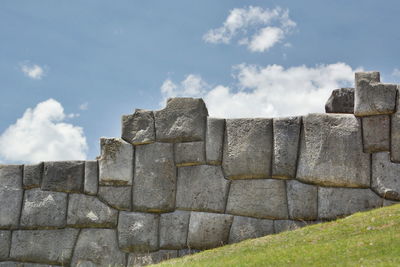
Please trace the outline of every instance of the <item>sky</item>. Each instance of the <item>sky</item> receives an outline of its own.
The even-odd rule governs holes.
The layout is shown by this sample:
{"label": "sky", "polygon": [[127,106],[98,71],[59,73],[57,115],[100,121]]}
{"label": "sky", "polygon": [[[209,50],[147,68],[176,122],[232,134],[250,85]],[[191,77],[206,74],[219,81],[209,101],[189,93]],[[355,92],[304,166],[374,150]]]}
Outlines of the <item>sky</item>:
{"label": "sky", "polygon": [[391,83],[400,83],[400,34],[398,18],[399,0],[335,0],[287,0],[271,1],[267,0],[193,1],[176,0],[116,1],[94,0],[40,0],[36,1],[2,0],[0,6],[0,163],[33,163],[48,160],[71,160],[94,159],[99,153],[99,137],[121,137],[121,115],[133,113],[136,108],[155,110],[163,108],[168,97],[190,96],[204,98],[211,116],[228,118],[247,117],[271,117],[301,115],[313,112],[324,112],[324,104],[333,89],[354,86],[354,71],[372,70],[381,71],[381,81]]}

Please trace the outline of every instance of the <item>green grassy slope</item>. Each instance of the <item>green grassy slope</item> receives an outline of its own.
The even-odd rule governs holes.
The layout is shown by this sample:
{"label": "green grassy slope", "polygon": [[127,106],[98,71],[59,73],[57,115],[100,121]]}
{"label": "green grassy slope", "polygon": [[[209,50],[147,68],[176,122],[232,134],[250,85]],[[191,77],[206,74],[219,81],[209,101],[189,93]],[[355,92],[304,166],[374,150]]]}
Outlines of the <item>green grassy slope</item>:
{"label": "green grassy slope", "polygon": [[173,259],[162,263],[156,266],[400,266],[400,204],[392,206],[356,214],[346,218],[331,222],[307,227],[261,238],[249,240],[177,259]]}

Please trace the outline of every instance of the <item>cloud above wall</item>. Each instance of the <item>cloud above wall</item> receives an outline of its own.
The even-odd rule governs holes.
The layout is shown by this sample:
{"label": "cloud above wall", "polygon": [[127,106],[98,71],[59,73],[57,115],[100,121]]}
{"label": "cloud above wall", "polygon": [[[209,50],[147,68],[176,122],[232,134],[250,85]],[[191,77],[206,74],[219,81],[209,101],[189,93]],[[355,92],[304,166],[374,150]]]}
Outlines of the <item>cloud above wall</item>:
{"label": "cloud above wall", "polygon": [[53,99],[49,99],[38,104],[33,108],[28,108],[15,124],[10,125],[0,136],[0,158],[4,161],[14,161],[32,163],[42,161],[67,160],[81,160],[86,159],[87,147],[87,143],[83,128],[64,121],[74,117],[64,113],[64,108],[60,103]]}
{"label": "cloud above wall", "polygon": [[25,76],[35,80],[39,80],[43,78],[45,75],[45,71],[44,67],[42,67],[36,64],[33,64],[28,61],[27,61],[20,64],[20,70],[23,72]]}

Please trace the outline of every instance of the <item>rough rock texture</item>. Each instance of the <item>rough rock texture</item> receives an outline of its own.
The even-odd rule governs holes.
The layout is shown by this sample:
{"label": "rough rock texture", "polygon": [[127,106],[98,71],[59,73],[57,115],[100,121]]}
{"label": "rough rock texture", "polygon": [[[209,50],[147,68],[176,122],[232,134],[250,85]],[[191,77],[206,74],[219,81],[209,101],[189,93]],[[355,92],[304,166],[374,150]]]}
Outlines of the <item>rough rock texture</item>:
{"label": "rough rock texture", "polygon": [[32,189],[30,190],[26,190],[24,196],[24,200],[21,217],[21,221],[20,223],[23,228],[52,227],[65,227],[66,223],[67,201],[67,193],[57,192],[42,191],[39,189]]}
{"label": "rough rock texture", "polygon": [[280,232],[293,230],[315,223],[315,222],[298,221],[290,220],[276,220],[275,219],[274,224],[275,233],[280,233]]}
{"label": "rough rock texture", "polygon": [[23,185],[24,189],[29,189],[39,187],[41,182],[43,169],[43,163],[39,163],[39,164],[28,165],[24,165],[23,174]]}
{"label": "rough rock texture", "polygon": [[177,210],[177,211],[170,213],[160,214],[160,225],[159,229],[160,233],[159,240],[160,244],[160,248],[165,249],[181,249],[186,247],[186,243],[190,214],[190,212]]}
{"label": "rough rock texture", "polygon": [[306,220],[312,220],[317,219],[318,211],[318,188],[312,185],[304,184],[295,180],[287,181],[287,193],[289,216],[291,219]]}
{"label": "rough rock texture", "polygon": [[191,166],[195,165],[204,164],[205,162],[205,145],[203,141],[198,141],[200,142],[193,142],[179,143],[175,144],[175,161],[177,166]]}
{"label": "rough rock texture", "polygon": [[159,227],[159,215],[147,213],[127,212],[119,212],[118,231],[118,241],[120,249],[127,252],[144,252],[155,251],[159,249],[158,239]]}
{"label": "rough rock texture", "polygon": [[365,72],[356,72],[355,75],[355,82],[356,88],[362,86],[365,82],[372,83],[379,83],[380,81],[380,72],[374,71],[369,71]]}
{"label": "rough rock texture", "polygon": [[226,119],[226,128],[224,140],[223,165],[225,173],[229,179],[256,178],[266,178],[270,176],[271,172],[272,142],[272,119]]}
{"label": "rough rock texture", "polygon": [[229,239],[229,243],[235,243],[247,239],[255,238],[263,236],[274,233],[274,225],[273,220],[262,219],[258,219],[246,217],[238,216],[234,216],[233,222],[230,231]]}
{"label": "rough rock texture", "polygon": [[11,241],[11,231],[4,231],[0,230],[0,260],[4,260],[7,259],[9,254]]}
{"label": "rough rock texture", "polygon": [[74,192],[79,193],[83,191],[84,169],[84,161],[59,161],[57,162],[45,162],[41,187],[42,190],[56,191],[67,192]]}
{"label": "rough rock texture", "polygon": [[156,132],[156,141],[178,142],[203,141],[205,136],[206,124],[206,117],[208,116],[208,112],[204,102],[202,99],[194,98],[172,98],[168,99],[166,108],[154,112]]}
{"label": "rough rock texture", "polygon": [[400,200],[400,164],[396,163],[392,163],[390,160],[390,153],[386,152],[382,152],[380,153],[376,153],[372,155],[372,182],[371,187],[380,195],[385,198],[396,200]]}
{"label": "rough rock texture", "polygon": [[131,208],[132,187],[130,186],[100,186],[99,188],[98,197],[103,201],[112,207],[116,209],[123,210],[128,210],[128,212]]}
{"label": "rough rock texture", "polygon": [[155,141],[155,136],[154,117],[153,112],[139,109],[136,109],[134,114],[128,115],[122,115],[122,139],[134,145],[138,145],[151,143]]}
{"label": "rough rock texture", "polygon": [[84,193],[87,194],[92,195],[96,195],[98,191],[98,164],[97,160],[92,160],[94,161],[86,161],[85,164],[84,185]]}
{"label": "rough rock texture", "polygon": [[21,189],[22,187],[22,174],[23,166],[21,165],[0,165],[0,188],[9,189]]}
{"label": "rough rock texture", "polygon": [[287,202],[286,198],[285,181],[272,179],[257,179],[255,180],[242,180],[232,181],[228,198],[226,213],[243,216],[247,216],[259,218],[276,219],[284,219],[288,218]]}
{"label": "rough rock texture", "polygon": [[376,116],[370,116],[362,118],[363,137],[363,147],[365,153],[372,153],[384,151],[390,151],[390,119],[389,115],[378,115]]}
{"label": "rough rock texture", "polygon": [[391,200],[383,199],[383,206],[389,206],[393,205],[400,204],[400,201],[395,201]]}
{"label": "rough rock texture", "polygon": [[166,212],[174,210],[175,204],[176,182],[176,168],[174,164],[173,148],[173,144],[165,143],[155,143],[136,147],[135,164],[135,169],[133,191],[133,210],[137,211],[160,212]]}
{"label": "rough rock texture", "polygon": [[229,233],[230,229],[233,219],[233,215],[199,212],[192,212],[190,218],[188,237],[187,243],[190,248],[201,249],[218,247],[228,242]]}
{"label": "rough rock texture", "polygon": [[349,114],[337,115],[339,114],[309,114],[303,118],[303,131],[301,135],[301,142],[299,162],[297,172],[297,178],[302,181],[328,186],[361,187],[368,187],[370,182],[370,159],[368,154],[363,153],[362,149],[361,130],[360,120]]}
{"label": "rough rock texture", "polygon": [[[396,107],[397,105],[397,111],[391,117],[391,160],[395,162],[400,163],[400,94],[398,91],[397,96],[397,102]],[[398,90],[400,90],[400,86],[398,86]]]}
{"label": "rough rock texture", "polygon": [[354,112],[354,93],[355,89],[353,88],[339,88],[341,89],[336,89],[332,91],[331,95],[327,101],[325,105],[325,109],[326,113],[348,113],[353,114]]}
{"label": "rough rock texture", "polygon": [[183,256],[195,254],[201,252],[201,250],[197,249],[193,249],[189,248],[187,249],[182,249],[178,251],[178,257],[183,257]]}
{"label": "rough rock texture", "polygon": [[274,147],[272,169],[272,177],[279,178],[294,178],[296,174],[296,169],[298,150],[300,137],[301,121],[301,117],[289,117],[287,118],[279,118],[273,120],[273,143]]}
{"label": "rough rock texture", "polygon": [[318,206],[319,208],[318,213],[319,219],[336,219],[336,218],[352,214],[359,211],[363,211],[383,206],[382,205],[382,199],[369,189],[343,188],[326,188],[322,187],[319,188],[318,201]]}
{"label": "rough rock texture", "polygon": [[207,117],[207,125],[205,145],[206,145],[206,160],[208,164],[219,165],[222,163],[223,145],[224,135],[225,123],[225,119],[213,118]]}
{"label": "rough rock texture", "polygon": [[132,185],[133,173],[133,163],[134,149],[132,145],[120,139],[114,138],[101,138],[100,142],[101,146],[101,156],[99,160],[99,185]]}
{"label": "rough rock texture", "polygon": [[178,257],[178,251],[174,250],[158,250],[160,251],[149,253],[133,253],[129,254],[127,267],[142,266],[144,266],[152,264],[156,264],[166,260]]}
{"label": "rough rock texture", "polygon": [[22,165],[0,165],[0,229],[14,229],[18,226],[21,207],[23,195],[22,184]]}
{"label": "rough rock texture", "polygon": [[190,210],[219,212],[223,213],[225,208],[229,184],[229,183],[224,177],[220,166],[202,165],[198,166],[182,167],[178,168],[178,179],[176,203],[177,208]]}

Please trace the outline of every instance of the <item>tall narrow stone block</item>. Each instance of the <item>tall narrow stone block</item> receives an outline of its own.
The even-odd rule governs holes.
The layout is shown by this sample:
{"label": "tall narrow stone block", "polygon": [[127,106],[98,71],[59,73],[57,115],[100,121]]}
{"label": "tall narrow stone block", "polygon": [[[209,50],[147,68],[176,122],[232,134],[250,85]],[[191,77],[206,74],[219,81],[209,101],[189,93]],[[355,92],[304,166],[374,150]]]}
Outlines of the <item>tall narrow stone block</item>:
{"label": "tall narrow stone block", "polygon": [[399,92],[400,86],[398,86],[398,90],[396,100],[397,98],[397,111],[391,117],[391,159],[392,161],[400,163],[400,94]]}
{"label": "tall narrow stone block", "polygon": [[43,178],[41,186],[42,190],[56,191],[67,192],[72,192],[79,193],[83,191],[84,169],[84,161],[59,161],[57,162],[44,162],[44,169]]}
{"label": "tall narrow stone block", "polygon": [[219,165],[222,163],[223,145],[224,134],[225,124],[225,119],[213,118],[207,117],[206,143],[206,160],[208,164]]}
{"label": "tall narrow stone block", "polygon": [[290,218],[300,220],[313,220],[317,219],[318,207],[318,188],[312,185],[304,184],[295,180],[287,180],[287,193],[289,214]]}
{"label": "tall narrow stone block", "polygon": [[28,165],[24,165],[23,176],[23,185],[24,189],[29,189],[39,187],[41,182],[43,170],[43,163],[39,163],[39,164]]}
{"label": "tall narrow stone block", "polygon": [[155,136],[154,117],[153,112],[139,109],[136,109],[134,114],[128,115],[122,115],[122,139],[134,145],[138,145],[151,143],[155,141]]}
{"label": "tall narrow stone block", "polygon": [[190,166],[204,164],[205,162],[205,146],[203,141],[198,141],[200,142],[194,142],[176,143],[174,148],[175,152],[175,161],[177,166]]}
{"label": "tall narrow stone block", "polygon": [[97,160],[92,160],[94,161],[86,161],[85,164],[84,186],[84,192],[87,194],[92,195],[96,195],[98,191],[98,164]]}
{"label": "tall narrow stone block", "polygon": [[10,249],[11,241],[11,231],[4,231],[0,230],[0,260],[6,260],[8,257]]}
{"label": "tall narrow stone block", "polygon": [[365,153],[372,153],[384,151],[390,151],[390,117],[387,115],[378,115],[376,116],[370,116],[362,118],[363,137],[363,145]]}
{"label": "tall narrow stone block", "polygon": [[0,229],[14,229],[18,227],[21,208],[23,195],[23,190],[15,188],[3,188],[2,189],[0,185]]}
{"label": "tall narrow stone block", "polygon": [[390,160],[390,152],[382,152],[380,153],[376,153],[372,155],[372,182],[371,187],[380,195],[385,198],[395,200],[400,200],[400,164],[396,163],[392,163]]}

